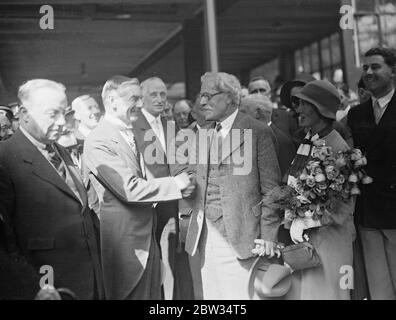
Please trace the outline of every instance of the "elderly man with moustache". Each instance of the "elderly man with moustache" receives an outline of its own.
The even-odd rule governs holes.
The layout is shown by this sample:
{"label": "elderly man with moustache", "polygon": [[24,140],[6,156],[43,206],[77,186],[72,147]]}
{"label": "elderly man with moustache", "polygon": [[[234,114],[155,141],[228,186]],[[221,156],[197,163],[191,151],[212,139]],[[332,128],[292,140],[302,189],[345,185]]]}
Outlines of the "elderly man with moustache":
{"label": "elderly man with moustache", "polygon": [[369,292],[372,299],[396,299],[396,165],[395,155],[396,147],[396,98],[394,81],[396,73],[396,56],[392,50],[384,48],[373,48],[365,53],[362,68],[362,77],[365,85],[372,95],[370,99],[355,107],[349,111],[347,123],[351,130],[355,146],[360,148],[367,158],[367,174],[373,178],[373,183],[363,186],[361,195],[357,200],[355,218],[361,240],[367,276]]}
{"label": "elderly man with moustache", "polygon": [[67,104],[65,88],[62,84],[47,79],[35,79],[27,82],[19,88],[18,95],[20,102],[20,127],[10,139],[0,144],[0,204],[4,223],[14,233],[15,243],[11,244],[15,249],[38,274],[43,266],[48,270],[49,283],[57,287],[66,287],[71,290],[81,299],[103,298],[102,276],[97,239],[93,223],[96,217],[89,208],[86,191],[78,169],[73,163],[65,149],[55,142],[58,138],[65,123],[64,114]]}
{"label": "elderly man with moustache", "polygon": [[140,85],[137,79],[120,76],[114,76],[106,82],[103,88],[102,97],[105,108],[105,116],[85,141],[83,159],[87,167],[85,171],[92,182],[98,195],[99,201],[99,212],[101,223],[102,263],[106,299],[129,299],[134,300],[161,299],[161,273],[159,248],[155,236],[156,215],[152,204],[168,201],[177,200],[190,195],[194,189],[194,185],[190,181],[189,177],[184,173],[176,177],[163,177],[155,179],[146,179],[146,171],[142,164],[141,155],[137,147],[132,129],[132,123],[136,118],[136,110],[142,105],[142,99]]}
{"label": "elderly man with moustache", "polygon": [[[203,295],[203,299],[249,299],[247,291],[249,269],[253,263],[255,254],[261,252],[271,257],[281,254],[275,242],[280,221],[276,212],[261,206],[261,201],[265,194],[280,183],[280,171],[270,129],[254,119],[238,111],[241,87],[235,76],[225,73],[205,73],[201,79],[201,97],[200,101],[206,120],[216,121],[215,129],[206,132],[210,138],[210,144],[202,143],[200,134],[192,152],[191,159],[197,161],[197,165],[191,164],[185,169],[195,172],[197,185],[196,194],[193,202],[191,219],[187,233],[185,250],[192,256],[198,250],[200,255]],[[242,164],[237,160],[242,157]]]}
{"label": "elderly man with moustache", "polygon": [[[170,172],[168,162],[168,150],[167,140],[171,141],[175,134],[174,122],[168,121],[161,115],[167,102],[167,88],[164,82],[159,78],[153,77],[145,80],[141,85],[143,97],[143,106],[136,114],[136,118],[133,123],[133,130],[136,140],[138,150],[142,154],[148,180],[157,178],[170,177]],[[177,276],[179,272],[175,268],[176,253],[179,235],[178,216],[178,201],[163,203],[158,203],[155,207],[157,214],[157,226],[155,234],[157,241],[160,245],[163,261],[165,265],[165,270],[164,293],[166,299],[181,299],[178,289],[180,286]],[[155,159],[152,156],[152,148],[154,145]]]}

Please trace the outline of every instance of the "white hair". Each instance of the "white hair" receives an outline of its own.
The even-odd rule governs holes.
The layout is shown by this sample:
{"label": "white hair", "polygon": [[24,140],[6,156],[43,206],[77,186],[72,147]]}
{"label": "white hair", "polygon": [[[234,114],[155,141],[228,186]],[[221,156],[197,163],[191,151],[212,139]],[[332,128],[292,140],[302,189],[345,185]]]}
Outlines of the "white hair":
{"label": "white hair", "polygon": [[65,93],[66,89],[64,85],[60,83],[51,80],[45,79],[33,79],[26,82],[19,87],[18,94],[18,98],[20,101],[21,105],[26,105],[30,98],[32,92],[38,89],[45,88],[51,88],[56,89]]}
{"label": "white hair", "polygon": [[206,72],[201,78],[201,84],[205,81],[212,79],[214,80],[215,88],[221,92],[228,93],[231,97],[234,104],[238,106],[240,104],[241,94],[241,86],[239,81],[234,75],[222,72],[214,73],[216,72]]}

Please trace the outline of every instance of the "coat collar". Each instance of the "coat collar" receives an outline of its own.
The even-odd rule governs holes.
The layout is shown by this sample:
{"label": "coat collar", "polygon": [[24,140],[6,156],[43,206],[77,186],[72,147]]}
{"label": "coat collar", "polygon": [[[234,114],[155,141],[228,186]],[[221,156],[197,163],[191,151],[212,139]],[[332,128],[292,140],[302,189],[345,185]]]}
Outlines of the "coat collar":
{"label": "coat collar", "polygon": [[248,129],[247,122],[247,117],[240,112],[238,112],[232,125],[231,129],[223,140],[223,145],[222,149],[225,151],[222,155],[220,163],[222,163],[235,151],[240,148],[240,147],[244,142],[244,129]]}
{"label": "coat collar", "polygon": [[[34,174],[43,180],[55,186],[62,191],[67,194],[80,203],[80,201],[66,183],[59,175],[44,156],[20,130],[18,130],[13,137],[14,142],[18,149],[24,163],[26,163],[32,166],[32,173]],[[67,167],[68,171],[72,171],[73,175],[79,176],[73,163],[69,157],[65,155],[62,149],[59,145],[55,144],[55,145]],[[77,181],[76,188],[83,187],[82,181]],[[77,185],[81,183],[81,186]]]}

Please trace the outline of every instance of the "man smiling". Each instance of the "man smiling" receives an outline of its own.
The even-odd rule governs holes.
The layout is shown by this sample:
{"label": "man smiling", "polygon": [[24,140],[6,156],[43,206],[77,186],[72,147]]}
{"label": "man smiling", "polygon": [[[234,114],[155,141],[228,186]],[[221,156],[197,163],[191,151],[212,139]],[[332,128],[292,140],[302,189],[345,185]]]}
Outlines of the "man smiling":
{"label": "man smiling", "polygon": [[395,213],[396,203],[396,162],[395,158],[396,142],[396,99],[394,83],[396,67],[396,56],[391,50],[384,48],[373,48],[366,53],[364,59],[362,77],[367,90],[371,92],[372,96],[369,100],[351,109],[348,116],[348,124],[351,129],[354,142],[365,154],[367,158],[367,174],[373,178],[374,183],[363,186],[361,196],[357,198],[356,216],[362,244],[370,295],[372,299],[396,299],[396,217]]}

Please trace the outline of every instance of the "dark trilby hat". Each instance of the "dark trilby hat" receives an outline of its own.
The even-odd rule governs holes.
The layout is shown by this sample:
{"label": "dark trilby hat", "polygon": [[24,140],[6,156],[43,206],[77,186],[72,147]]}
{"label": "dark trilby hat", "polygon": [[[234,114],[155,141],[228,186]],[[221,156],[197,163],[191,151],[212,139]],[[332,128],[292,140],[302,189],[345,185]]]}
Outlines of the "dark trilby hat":
{"label": "dark trilby hat", "polygon": [[292,96],[308,102],[312,104],[316,107],[318,111],[323,117],[331,119],[336,120],[336,112],[338,111],[341,101],[338,91],[335,86],[326,80],[316,80],[306,84],[301,90],[302,91]]}
{"label": "dark trilby hat", "polygon": [[282,87],[280,93],[280,103],[288,108],[292,109],[292,103],[291,90],[295,87],[299,86],[301,87],[310,82],[315,80],[315,78],[311,75],[307,73],[301,73],[296,76],[296,78],[291,81],[286,82]]}

